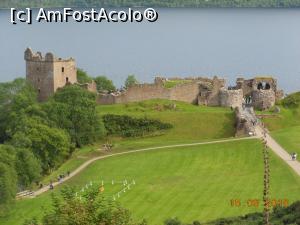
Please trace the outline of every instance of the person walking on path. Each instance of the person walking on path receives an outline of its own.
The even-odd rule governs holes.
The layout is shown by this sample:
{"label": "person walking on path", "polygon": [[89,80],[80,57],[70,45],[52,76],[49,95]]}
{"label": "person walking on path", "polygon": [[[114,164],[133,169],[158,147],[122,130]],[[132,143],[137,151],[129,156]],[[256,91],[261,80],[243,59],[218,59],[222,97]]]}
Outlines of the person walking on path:
{"label": "person walking on path", "polygon": [[293,152],[291,155],[292,157],[292,161],[295,161],[297,158],[297,153]]}

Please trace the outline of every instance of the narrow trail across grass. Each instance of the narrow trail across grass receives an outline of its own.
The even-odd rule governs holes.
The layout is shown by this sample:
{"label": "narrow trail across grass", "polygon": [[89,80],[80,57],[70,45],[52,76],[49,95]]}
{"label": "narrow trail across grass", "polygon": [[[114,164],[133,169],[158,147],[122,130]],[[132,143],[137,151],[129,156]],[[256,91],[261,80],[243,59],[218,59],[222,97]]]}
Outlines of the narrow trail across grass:
{"label": "narrow trail across grass", "polygon": [[[245,137],[243,138],[233,138],[229,139],[212,141],[206,142],[202,142],[186,144],[169,145],[163,146],[146,148],[117,153],[96,157],[89,160],[84,163],[71,173],[70,174],[69,176],[65,177],[63,181],[61,182],[56,182],[52,183],[54,187],[61,184],[75,176],[91,164],[96,161],[99,160],[115,156],[129,154],[139,152],[154,150],[161,149],[169,148],[184,147],[193,146],[210,144],[221,143],[237,141],[256,138],[258,137]],[[49,186],[44,186],[44,187],[36,191],[35,191],[33,195],[28,197],[34,197],[40,195],[49,190]]]}

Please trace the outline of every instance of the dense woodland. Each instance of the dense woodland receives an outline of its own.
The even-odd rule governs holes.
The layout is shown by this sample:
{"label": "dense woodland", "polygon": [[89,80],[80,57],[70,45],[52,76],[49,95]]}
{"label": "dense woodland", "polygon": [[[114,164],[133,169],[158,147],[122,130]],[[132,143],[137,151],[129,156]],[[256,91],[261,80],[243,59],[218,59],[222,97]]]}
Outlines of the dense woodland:
{"label": "dense woodland", "polygon": [[21,7],[65,7],[69,6],[76,7],[149,7],[147,6],[156,7],[300,7],[300,0],[162,0],[98,0],[36,0],[2,0],[0,3],[0,8]]}
{"label": "dense woodland", "polygon": [[[45,175],[49,174],[67,160],[77,148],[79,151],[81,147],[94,142],[110,134],[129,137],[134,136],[142,136],[151,132],[170,128],[173,126],[161,122],[157,120],[150,120],[146,118],[137,119],[136,118],[108,115],[104,119],[100,117],[96,109],[96,94],[82,88],[78,85],[68,85],[60,89],[51,97],[47,101],[42,103],[37,101],[37,91],[24,79],[20,78],[10,82],[4,83],[0,83],[0,197],[0,216],[8,212],[14,202],[15,196],[17,192],[31,187],[34,183],[38,183]],[[116,89],[112,82],[104,76],[94,78],[97,85],[98,91],[108,91]],[[82,70],[79,69],[77,75],[79,83],[91,82],[92,78]],[[134,76],[129,75],[124,85],[127,87],[137,82]]]}
{"label": "dense woodland", "polygon": [[105,135],[105,129],[101,119],[96,112],[95,94],[89,92],[76,85],[66,87],[57,92],[51,99],[44,103],[37,102],[37,92],[23,79],[16,79],[15,81],[7,83],[0,83],[0,197],[0,215],[6,212],[10,205],[14,200],[16,192],[25,189],[35,182],[38,182],[42,176],[51,173],[51,171],[61,165],[72,153],[75,149],[87,144],[91,143]]}

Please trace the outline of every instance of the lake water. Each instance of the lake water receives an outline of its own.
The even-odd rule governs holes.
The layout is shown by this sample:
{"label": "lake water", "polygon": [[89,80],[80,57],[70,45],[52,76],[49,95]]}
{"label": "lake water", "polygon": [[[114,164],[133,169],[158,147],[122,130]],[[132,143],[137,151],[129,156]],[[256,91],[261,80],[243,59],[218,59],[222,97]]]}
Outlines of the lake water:
{"label": "lake water", "polygon": [[151,82],[156,75],[169,76],[211,76],[216,75],[227,78],[229,84],[234,84],[235,79],[241,75],[248,78],[258,75],[272,75],[278,78],[279,86],[287,92],[300,90],[300,9],[157,9],[160,19],[154,23],[50,23],[35,23],[31,25],[20,24],[14,26],[9,22],[10,10],[0,10],[0,82],[8,81],[25,74],[25,63],[23,57],[23,53],[26,47],[30,46],[33,50],[42,52],[51,51],[60,57],[72,57],[76,59],[78,67],[82,68],[93,76],[100,75],[108,75],[118,87],[123,83],[128,74],[134,74],[142,82]]}

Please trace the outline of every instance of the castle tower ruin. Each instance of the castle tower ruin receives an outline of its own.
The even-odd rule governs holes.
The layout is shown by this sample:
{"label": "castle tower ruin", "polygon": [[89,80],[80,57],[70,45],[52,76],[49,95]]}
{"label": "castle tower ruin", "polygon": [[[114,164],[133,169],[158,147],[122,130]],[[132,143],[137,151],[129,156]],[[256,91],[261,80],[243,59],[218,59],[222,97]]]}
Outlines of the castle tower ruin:
{"label": "castle tower ruin", "polygon": [[43,57],[40,52],[35,53],[29,48],[27,48],[24,54],[24,58],[26,62],[26,78],[33,86],[38,92],[38,97],[39,101],[44,101],[48,99],[52,95],[56,92],[56,90],[63,87],[68,84],[72,84],[77,83],[77,70],[75,61],[73,58],[67,59],[56,58],[52,53],[48,53]]}

